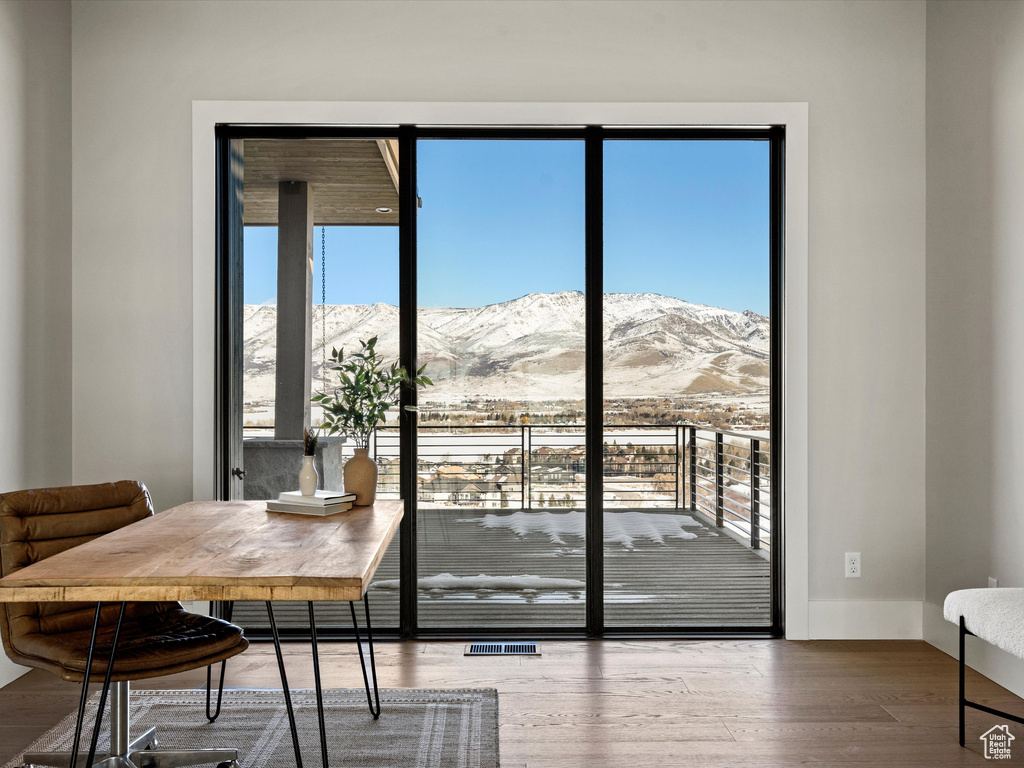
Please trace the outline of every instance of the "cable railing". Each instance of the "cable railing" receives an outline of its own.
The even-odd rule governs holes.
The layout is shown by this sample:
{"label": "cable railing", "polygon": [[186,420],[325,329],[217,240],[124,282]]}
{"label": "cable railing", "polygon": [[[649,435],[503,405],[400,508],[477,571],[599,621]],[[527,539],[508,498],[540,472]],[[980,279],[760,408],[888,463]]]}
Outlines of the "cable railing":
{"label": "cable railing", "polygon": [[[709,426],[683,425],[606,425],[603,437],[603,508],[607,511],[632,509],[688,511],[749,547],[769,556],[771,540],[771,444],[766,435],[719,430]],[[419,426],[417,446],[417,498],[421,507],[468,507],[489,509],[556,510],[584,509],[586,494],[585,428],[581,425],[523,425],[507,426]],[[400,498],[400,444],[398,426],[383,426],[376,429],[369,448],[379,467],[378,495],[383,498]],[[343,456],[351,456],[354,448],[348,442],[342,446]]]}
{"label": "cable railing", "polygon": [[746,543],[753,549],[770,550],[771,511],[770,480],[770,441],[760,436],[688,427],[690,431],[689,452],[689,507]]}

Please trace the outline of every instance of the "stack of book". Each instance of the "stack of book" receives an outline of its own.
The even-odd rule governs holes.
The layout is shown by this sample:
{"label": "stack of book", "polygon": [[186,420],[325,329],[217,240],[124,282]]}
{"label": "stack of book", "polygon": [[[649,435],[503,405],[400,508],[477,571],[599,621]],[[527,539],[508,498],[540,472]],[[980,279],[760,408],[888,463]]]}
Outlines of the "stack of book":
{"label": "stack of book", "polygon": [[267,510],[270,511],[318,516],[326,516],[351,509],[356,494],[335,491],[317,490],[313,496],[303,496],[300,491],[282,492],[277,500],[271,500],[267,502]]}

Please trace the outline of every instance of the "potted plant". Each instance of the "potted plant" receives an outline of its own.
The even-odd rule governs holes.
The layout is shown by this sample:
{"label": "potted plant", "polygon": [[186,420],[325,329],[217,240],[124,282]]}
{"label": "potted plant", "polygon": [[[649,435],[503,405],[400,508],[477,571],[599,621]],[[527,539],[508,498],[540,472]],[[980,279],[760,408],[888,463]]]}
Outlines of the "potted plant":
{"label": "potted plant", "polygon": [[389,365],[378,356],[375,347],[378,336],[361,342],[361,349],[347,356],[343,350],[332,349],[328,363],[330,370],[337,372],[340,384],[331,391],[318,393],[310,399],[323,409],[322,427],[326,435],[341,434],[355,443],[355,455],[345,463],[343,470],[345,491],[356,494],[355,505],[372,505],[375,495],[378,469],[376,463],[368,457],[369,442],[376,427],[385,420],[387,412],[399,401],[402,386],[420,387],[433,384],[428,377],[423,375],[424,365],[413,378],[397,361]]}
{"label": "potted plant", "polygon": [[319,437],[317,431],[306,428],[303,432],[303,464],[299,474],[299,486],[302,496],[315,496],[318,484],[318,474],[314,464],[315,453]]}

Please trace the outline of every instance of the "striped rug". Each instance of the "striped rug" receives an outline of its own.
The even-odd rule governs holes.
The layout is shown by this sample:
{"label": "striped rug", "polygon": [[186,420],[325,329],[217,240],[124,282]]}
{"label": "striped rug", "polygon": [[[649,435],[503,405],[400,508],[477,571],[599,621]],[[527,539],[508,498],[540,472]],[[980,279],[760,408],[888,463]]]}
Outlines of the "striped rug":
{"label": "striped rug", "polygon": [[[363,689],[337,689],[324,692],[330,767],[341,768],[499,768],[497,697],[495,689],[409,690],[381,690],[381,718],[372,720]],[[281,690],[225,689],[221,715],[215,723],[207,723],[204,714],[205,691],[199,690],[148,691],[136,690],[131,693],[132,735],[155,725],[161,749],[237,748],[241,768],[285,768],[296,764]],[[314,690],[306,689],[292,690],[304,767],[322,766]],[[25,752],[69,750],[74,726],[74,714],[70,714],[30,746]],[[91,697],[85,723],[94,722],[98,693]],[[105,716],[100,751],[106,750],[109,722]],[[20,765],[20,756],[2,768],[15,768]],[[87,748],[91,725],[87,725],[83,742]]]}

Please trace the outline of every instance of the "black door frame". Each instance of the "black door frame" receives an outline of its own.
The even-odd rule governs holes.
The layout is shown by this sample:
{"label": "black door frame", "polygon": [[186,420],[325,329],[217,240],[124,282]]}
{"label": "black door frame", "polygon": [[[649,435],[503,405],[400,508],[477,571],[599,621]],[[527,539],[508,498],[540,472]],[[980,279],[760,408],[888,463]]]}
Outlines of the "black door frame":
{"label": "black door frame", "polygon": [[[496,140],[557,139],[583,141],[585,154],[586,438],[586,624],[579,627],[420,628],[417,621],[416,472],[416,425],[412,417],[400,418],[400,491],[407,507],[399,533],[400,559],[400,626],[376,630],[380,637],[464,637],[468,636],[593,637],[778,637],[784,636],[784,544],[782,428],[785,193],[785,126],[617,128],[613,126],[467,127],[279,125],[218,124],[216,130],[218,163],[217,260],[217,491],[225,499],[232,484],[233,454],[227,444],[232,433],[230,400],[237,376],[232,363],[233,339],[240,333],[231,311],[241,284],[241,266],[233,256],[240,251],[237,216],[231,215],[231,150],[243,139],[397,139],[399,143],[399,226],[400,362],[409,370],[416,369],[416,234],[416,143],[423,139],[455,139]],[[603,528],[603,149],[605,140],[764,140],[770,144],[770,427],[771,553],[771,624],[767,626],[604,627]],[[320,630],[324,639],[351,639],[353,630],[339,627]],[[416,403],[415,390],[403,390],[401,414]],[[308,630],[283,631],[287,639],[308,639]]]}

